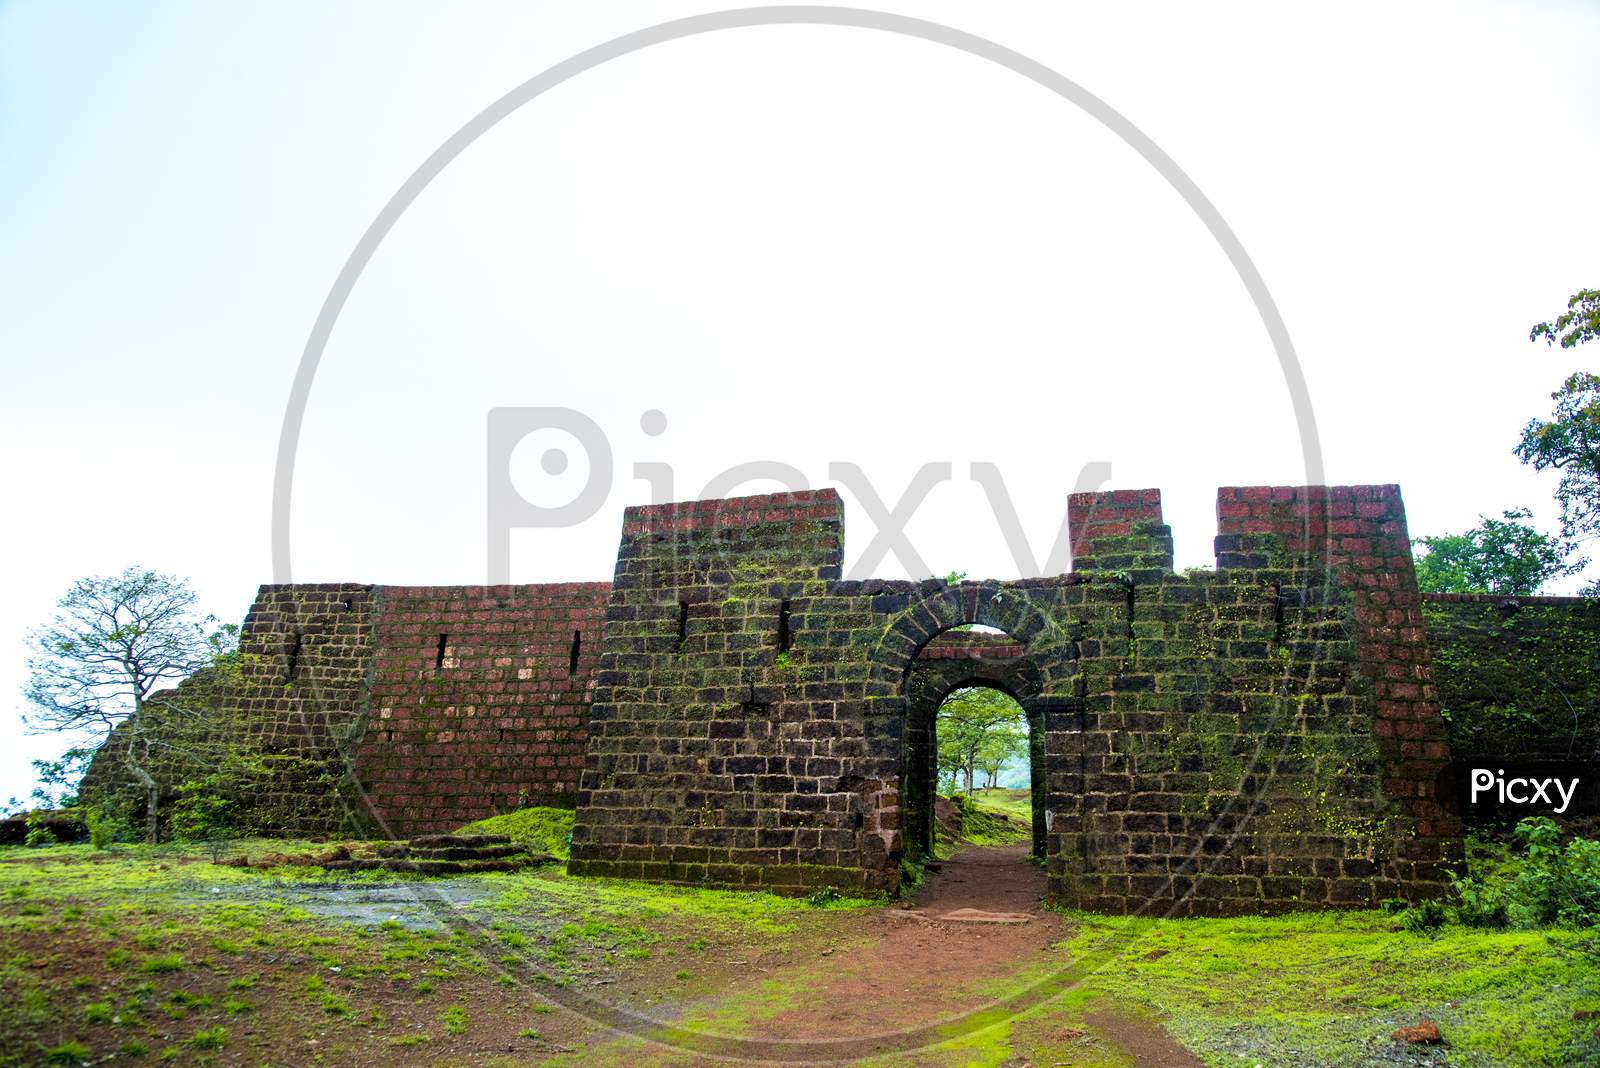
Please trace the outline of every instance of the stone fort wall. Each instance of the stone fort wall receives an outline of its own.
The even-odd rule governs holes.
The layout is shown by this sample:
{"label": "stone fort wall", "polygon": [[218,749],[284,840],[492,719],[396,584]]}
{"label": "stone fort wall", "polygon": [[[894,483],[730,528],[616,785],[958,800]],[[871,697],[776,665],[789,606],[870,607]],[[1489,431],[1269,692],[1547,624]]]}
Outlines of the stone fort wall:
{"label": "stone fort wall", "polygon": [[[265,586],[245,625],[243,678],[223,692],[195,685],[210,730],[295,759],[247,790],[261,829],[322,834],[353,826],[398,835],[440,830],[531,803],[576,806],[572,871],[714,885],[892,891],[926,846],[928,724],[942,694],[964,681],[997,683],[1021,701],[1033,726],[1036,820],[1055,898],[1103,910],[1210,914],[1360,903],[1435,892],[1460,855],[1459,821],[1439,803],[1438,783],[1451,758],[1397,487],[1230,487],[1218,491],[1217,569],[1176,575],[1158,490],[1073,495],[1069,503],[1074,573],[1013,582],[844,581],[840,498],[830,490],[628,509],[612,583],[487,587]],[[1008,639],[976,655],[948,630],[968,622],[997,627]],[[96,761],[89,784],[110,790],[119,781],[113,753]]]}
{"label": "stone fort wall", "polygon": [[855,582],[840,579],[842,512],[832,492],[630,509],[612,589],[571,860],[572,871],[721,885],[894,890],[908,854],[905,794],[908,731],[918,719],[906,681],[929,639],[964,622],[996,626],[1025,647],[1032,680],[1017,694],[1042,740],[1043,816],[1052,893],[1061,901],[1102,910],[1213,913],[1360,903],[1438,889],[1461,850],[1457,826],[1434,796],[1449,750],[1434,700],[1400,495],[1393,487],[1220,490],[1217,571],[1175,575],[1157,491],[1075,495],[1068,509],[1078,566],[1072,575],[1007,583]]}
{"label": "stone fort wall", "polygon": [[1571,830],[1593,836],[1600,826],[1600,686],[1600,598],[1424,594],[1423,609],[1441,707],[1448,721],[1452,761],[1445,801],[1473,822],[1512,825],[1527,811],[1516,806],[1471,805],[1466,788],[1471,767],[1506,769],[1508,774],[1580,780],[1573,803],[1556,818]]}
{"label": "stone fort wall", "polygon": [[[155,714],[175,746],[155,752],[155,776],[169,792],[216,769],[221,758],[247,830],[263,834],[324,835],[357,832],[402,837],[441,831],[524,805],[573,805],[588,732],[589,707],[608,585],[600,582],[494,587],[407,587],[336,584],[263,585],[242,627],[240,672],[223,684],[201,676],[157,697]],[[118,758],[118,736],[93,761],[82,787],[86,796],[127,793],[130,781]]]}

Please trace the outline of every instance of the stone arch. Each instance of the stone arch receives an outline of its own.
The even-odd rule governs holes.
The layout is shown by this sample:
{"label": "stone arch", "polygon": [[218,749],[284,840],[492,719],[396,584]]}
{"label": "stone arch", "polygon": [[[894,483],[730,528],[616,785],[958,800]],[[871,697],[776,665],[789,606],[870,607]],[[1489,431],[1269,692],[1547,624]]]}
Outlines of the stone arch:
{"label": "stone arch", "polygon": [[[1047,710],[1061,703],[1051,695],[1078,691],[1076,626],[1066,617],[1054,595],[1078,581],[1070,576],[1045,584],[1020,585],[997,582],[923,583],[892,618],[871,656],[875,714],[897,721],[900,744],[894,759],[898,769],[897,805],[902,815],[899,851],[925,855],[931,851],[934,832],[932,810],[935,782],[933,718],[942,699],[963,684],[992,686],[1017,700],[1028,719],[1033,810],[1032,849],[1042,857],[1048,854],[1050,837],[1045,804],[1061,791],[1053,789],[1047,759]],[[968,623],[1000,629],[1025,650],[1003,664],[977,658],[964,661],[960,667],[928,668],[922,654],[938,636]]]}
{"label": "stone arch", "polygon": [[[1034,650],[1040,638],[1057,638],[1049,645],[1071,644],[1070,627],[1033,599],[1033,587],[992,581],[956,584],[925,583],[918,587],[905,608],[893,617],[871,655],[872,677],[880,686],[880,697],[899,696],[911,667],[927,643],[935,636],[960,625],[977,624],[997,628]],[[1075,575],[1058,580],[1062,584],[1076,584]],[[1068,650],[1069,657],[1076,659],[1076,650]]]}

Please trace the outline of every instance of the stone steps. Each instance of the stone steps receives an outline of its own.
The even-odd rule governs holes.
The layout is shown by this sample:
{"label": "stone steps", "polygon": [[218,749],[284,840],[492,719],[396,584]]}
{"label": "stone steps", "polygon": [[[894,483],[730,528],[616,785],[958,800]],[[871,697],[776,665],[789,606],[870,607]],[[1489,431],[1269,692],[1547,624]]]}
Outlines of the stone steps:
{"label": "stone steps", "polygon": [[526,853],[526,848],[518,845],[458,846],[418,847],[413,844],[381,845],[376,852],[379,857],[389,859],[401,858],[439,860],[459,860],[502,859]]}
{"label": "stone steps", "polygon": [[525,846],[513,844],[507,835],[463,835],[433,834],[413,838],[409,842],[384,844],[376,848],[377,857],[361,857],[333,860],[322,866],[331,870],[372,871],[378,870],[408,874],[431,875],[450,875],[480,872],[511,871],[555,860],[550,854],[530,852]]}
{"label": "stone steps", "polygon": [[431,834],[416,837],[409,840],[409,845],[416,848],[459,847],[480,847],[509,845],[513,841],[506,835],[475,834],[469,835]]}
{"label": "stone steps", "polygon": [[355,858],[348,860],[331,862],[322,866],[329,870],[369,871],[378,870],[404,874],[415,874],[432,876],[463,874],[479,872],[513,871],[554,860],[547,854],[523,853],[514,857],[474,860],[446,860],[395,858]]}

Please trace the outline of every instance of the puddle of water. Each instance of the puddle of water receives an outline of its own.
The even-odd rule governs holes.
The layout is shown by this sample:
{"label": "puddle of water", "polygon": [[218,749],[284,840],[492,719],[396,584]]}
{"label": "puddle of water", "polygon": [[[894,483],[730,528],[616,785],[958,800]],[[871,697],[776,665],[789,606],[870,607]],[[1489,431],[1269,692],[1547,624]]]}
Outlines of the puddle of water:
{"label": "puddle of water", "polygon": [[283,883],[263,884],[242,895],[238,886],[219,892],[204,900],[214,901],[244,896],[302,909],[321,919],[372,926],[391,920],[413,930],[440,930],[461,917],[467,908],[497,892],[492,888],[468,881],[438,880],[425,882],[352,883]]}

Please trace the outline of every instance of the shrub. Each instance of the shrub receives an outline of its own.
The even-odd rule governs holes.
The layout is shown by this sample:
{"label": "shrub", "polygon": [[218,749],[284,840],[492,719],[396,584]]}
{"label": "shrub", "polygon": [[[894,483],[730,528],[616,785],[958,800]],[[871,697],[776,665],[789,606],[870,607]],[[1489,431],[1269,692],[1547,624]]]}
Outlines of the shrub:
{"label": "shrub", "polygon": [[1442,926],[1448,917],[1448,910],[1442,902],[1435,900],[1424,900],[1413,905],[1400,914],[1399,919],[1401,926],[1408,931],[1421,932],[1433,930]]}
{"label": "shrub", "polygon": [[1505,894],[1501,889],[1473,878],[1457,879],[1451,878],[1457,900],[1452,912],[1457,922],[1467,927],[1504,928],[1509,921],[1508,906]]}
{"label": "shrub", "polygon": [[85,823],[91,845],[97,850],[103,850],[109,847],[113,842],[126,841],[132,837],[132,830],[126,819],[113,813],[103,806],[94,806],[86,810]]}
{"label": "shrub", "polygon": [[839,900],[841,896],[835,888],[830,886],[821,886],[811,892],[805,899],[808,905],[812,907],[825,907],[831,903]]}
{"label": "shrub", "polygon": [[[1527,817],[1518,822],[1515,833],[1525,846],[1525,856],[1507,859],[1487,876],[1452,880],[1456,899],[1449,911],[1455,922],[1474,927],[1535,927],[1549,925],[1600,927],[1600,842],[1576,837],[1563,847],[1559,825],[1545,817]],[[1401,916],[1403,926],[1415,930],[1426,929],[1424,922],[1433,919],[1411,910]]]}
{"label": "shrub", "polygon": [[236,834],[235,820],[237,804],[225,794],[225,783],[220,775],[210,775],[202,779],[186,781],[178,787],[178,798],[170,806],[168,819],[171,832],[179,841],[207,843],[214,861],[220,861]]}
{"label": "shrub", "polygon": [[25,845],[29,847],[42,847],[58,844],[58,839],[49,825],[44,821],[39,812],[31,812],[26,818],[26,828]]}
{"label": "shrub", "polygon": [[1517,824],[1516,833],[1527,846],[1527,858],[1507,888],[1510,914],[1523,926],[1553,924],[1593,926],[1600,922],[1600,842],[1575,837],[1564,848],[1560,843],[1560,827],[1547,817],[1526,817]]}

